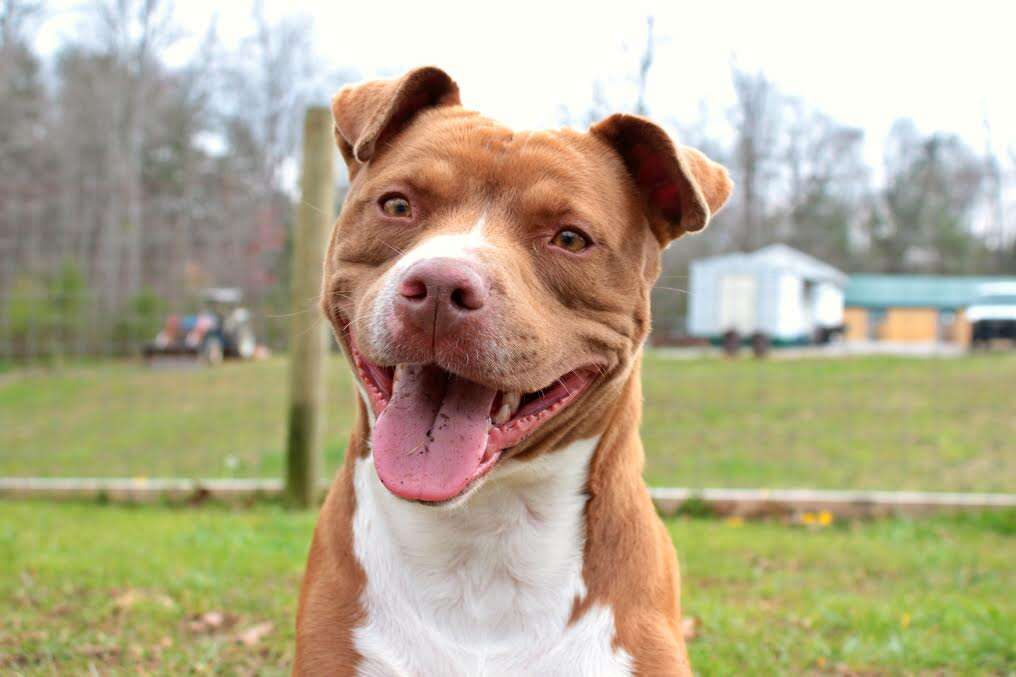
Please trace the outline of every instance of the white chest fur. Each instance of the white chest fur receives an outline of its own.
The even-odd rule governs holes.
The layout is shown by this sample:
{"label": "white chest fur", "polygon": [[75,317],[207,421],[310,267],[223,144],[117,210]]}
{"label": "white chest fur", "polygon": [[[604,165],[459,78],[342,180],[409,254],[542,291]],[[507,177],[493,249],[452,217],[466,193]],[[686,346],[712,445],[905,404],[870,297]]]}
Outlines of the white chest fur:
{"label": "white chest fur", "polygon": [[568,624],[574,602],[587,594],[582,577],[584,534],[584,485],[597,440],[592,438],[524,463],[506,462],[461,506],[442,508],[423,506],[396,499],[380,484],[370,459],[359,459],[354,473],[357,507],[354,522],[354,549],[367,577],[363,598],[366,622],[355,630],[354,644],[363,657],[360,672],[364,675],[448,676],[553,675],[631,675],[631,656],[612,647],[615,631],[613,614],[609,608],[596,605],[573,624]]}

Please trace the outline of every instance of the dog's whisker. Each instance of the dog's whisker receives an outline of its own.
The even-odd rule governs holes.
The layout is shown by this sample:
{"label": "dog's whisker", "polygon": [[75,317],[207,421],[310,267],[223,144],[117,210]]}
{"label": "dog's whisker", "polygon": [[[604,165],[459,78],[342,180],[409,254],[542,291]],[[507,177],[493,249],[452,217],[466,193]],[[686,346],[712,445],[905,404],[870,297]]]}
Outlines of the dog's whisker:
{"label": "dog's whisker", "polygon": [[566,392],[566,393],[569,397],[572,394],[563,380],[560,376],[557,380],[558,384],[559,382]]}
{"label": "dog's whisker", "polygon": [[334,215],[330,214],[324,210],[302,198],[300,198],[300,203],[310,208],[320,214],[324,216],[333,217]]}

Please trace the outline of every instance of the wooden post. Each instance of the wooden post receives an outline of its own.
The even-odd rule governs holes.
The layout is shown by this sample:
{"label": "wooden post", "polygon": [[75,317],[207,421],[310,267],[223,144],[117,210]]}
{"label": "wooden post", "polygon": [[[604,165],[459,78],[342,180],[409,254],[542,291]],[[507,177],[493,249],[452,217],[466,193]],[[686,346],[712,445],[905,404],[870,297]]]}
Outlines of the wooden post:
{"label": "wooden post", "polygon": [[315,300],[320,293],[326,239],[334,220],[334,151],[331,113],[326,107],[314,107],[307,110],[304,122],[301,194],[293,240],[292,276],[292,309],[290,348],[291,369],[286,472],[286,493],[292,504],[301,507],[312,507],[316,502],[322,460],[321,420],[324,401],[324,361],[327,349],[327,323],[322,322]]}

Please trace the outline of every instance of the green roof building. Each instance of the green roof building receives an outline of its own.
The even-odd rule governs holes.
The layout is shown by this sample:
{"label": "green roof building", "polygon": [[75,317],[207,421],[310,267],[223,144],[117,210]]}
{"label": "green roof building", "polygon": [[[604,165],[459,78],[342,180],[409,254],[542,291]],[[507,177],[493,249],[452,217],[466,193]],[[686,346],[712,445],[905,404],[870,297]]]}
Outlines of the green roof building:
{"label": "green roof building", "polygon": [[875,340],[905,342],[930,342],[941,341],[967,343],[970,338],[970,327],[963,311],[985,295],[987,288],[1000,285],[1016,285],[1016,277],[856,274],[850,276],[845,289],[845,320],[847,340]]}

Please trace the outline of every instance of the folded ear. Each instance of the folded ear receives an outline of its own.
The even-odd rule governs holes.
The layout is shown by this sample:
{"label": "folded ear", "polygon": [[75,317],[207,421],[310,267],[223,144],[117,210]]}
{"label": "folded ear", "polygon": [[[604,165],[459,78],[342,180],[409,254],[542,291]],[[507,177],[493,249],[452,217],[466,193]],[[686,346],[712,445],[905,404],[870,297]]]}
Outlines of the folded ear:
{"label": "folded ear", "polygon": [[659,127],[645,118],[626,114],[615,114],[594,125],[589,132],[607,142],[621,157],[644,199],[647,216],[654,233],[662,245],[686,233],[699,231],[706,227],[710,218],[724,205],[732,190],[733,184],[726,169],[697,150],[689,147],[676,147],[667,134]]}
{"label": "folded ear", "polygon": [[400,78],[392,80],[375,80],[342,88],[332,101],[332,110],[337,144],[352,172],[356,163],[366,164],[374,155],[376,150],[383,141],[394,136],[406,126],[418,112],[426,108],[460,104],[458,85],[443,71],[434,67],[425,67],[410,71]]}

